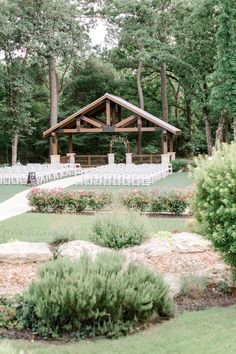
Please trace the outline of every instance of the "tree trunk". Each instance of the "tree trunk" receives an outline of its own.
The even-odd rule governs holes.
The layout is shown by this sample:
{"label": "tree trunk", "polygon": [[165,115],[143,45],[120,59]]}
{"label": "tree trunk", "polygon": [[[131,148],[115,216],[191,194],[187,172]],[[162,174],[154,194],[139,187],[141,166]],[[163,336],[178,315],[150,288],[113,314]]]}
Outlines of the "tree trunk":
{"label": "tree trunk", "polygon": [[12,165],[15,165],[17,161],[18,146],[18,142],[19,138],[17,130],[16,132],[15,130],[14,135],[12,139]]}
{"label": "tree trunk", "polygon": [[[141,82],[142,66],[142,62],[140,61],[138,65],[137,74],[137,85],[139,100],[140,104],[140,108],[143,109],[144,109],[144,98],[142,86]],[[142,131],[140,130],[138,130],[138,136],[137,149],[137,153],[140,154],[142,153]],[[140,125],[141,120],[139,120],[139,124],[137,125]]]}
{"label": "tree trunk", "polygon": [[189,141],[190,145],[189,150],[190,155],[193,155],[193,133],[192,120],[192,116],[191,101],[190,99],[185,97],[185,103],[186,121],[186,126],[188,129],[189,137]]}
{"label": "tree trunk", "polygon": [[209,120],[209,114],[208,109],[205,105],[203,108],[203,117],[205,125],[205,130],[207,142],[208,154],[208,156],[211,156],[212,154],[212,143],[211,130],[211,126]]}
{"label": "tree trunk", "polygon": [[216,148],[222,144],[223,140],[223,135],[225,122],[225,118],[223,114],[219,119],[218,126],[217,131],[216,129],[216,133],[215,146]]}
{"label": "tree trunk", "polygon": [[161,95],[162,107],[163,117],[162,117],[164,121],[168,122],[168,107],[167,90],[167,80],[166,69],[166,65],[164,62],[161,66]]}
{"label": "tree trunk", "polygon": [[234,142],[236,145],[236,115],[234,115],[233,129],[234,131]]}
{"label": "tree trunk", "polygon": [[[49,71],[49,78],[50,98],[50,125],[51,127],[57,124],[58,110],[58,93],[57,80],[56,67],[54,58],[48,61]],[[50,137],[50,156],[52,153],[52,140]]]}

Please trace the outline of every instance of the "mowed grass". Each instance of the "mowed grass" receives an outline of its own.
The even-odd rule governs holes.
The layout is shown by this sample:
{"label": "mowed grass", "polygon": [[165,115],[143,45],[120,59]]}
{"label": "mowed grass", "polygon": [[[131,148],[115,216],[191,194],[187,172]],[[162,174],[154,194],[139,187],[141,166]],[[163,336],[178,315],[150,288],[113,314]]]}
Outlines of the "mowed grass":
{"label": "mowed grass", "polygon": [[147,191],[150,191],[154,189],[157,189],[165,191],[169,191],[175,189],[184,189],[190,187],[192,183],[188,175],[188,173],[173,173],[173,174],[149,186],[80,186],[74,185],[67,188],[69,190],[87,190],[108,191],[114,193],[115,195],[119,195],[121,191],[122,192],[126,190],[135,189]]}
{"label": "mowed grass", "polygon": [[[235,329],[236,327],[236,305],[226,308],[214,308],[203,311],[193,312],[186,312],[174,319],[135,335],[129,336],[115,340],[80,341],[82,342],[63,344],[54,344],[38,342],[10,341],[10,345],[18,351],[25,350],[25,353],[40,354],[138,354],[232,354],[236,353]],[[7,342],[2,341],[2,346]]]}
{"label": "mowed grass", "polygon": [[12,197],[16,194],[21,192],[27,189],[32,188],[32,186],[16,185],[0,185],[0,203],[1,203],[6,200]]}
{"label": "mowed grass", "polygon": [[[55,237],[69,235],[73,236],[75,239],[88,240],[96,216],[88,215],[55,214],[26,213],[0,222],[0,243],[16,239],[24,241],[45,242],[51,242]],[[175,231],[183,232],[186,228],[187,219],[183,218],[172,217],[170,218],[149,218],[150,229],[153,233],[164,230],[172,232]]]}

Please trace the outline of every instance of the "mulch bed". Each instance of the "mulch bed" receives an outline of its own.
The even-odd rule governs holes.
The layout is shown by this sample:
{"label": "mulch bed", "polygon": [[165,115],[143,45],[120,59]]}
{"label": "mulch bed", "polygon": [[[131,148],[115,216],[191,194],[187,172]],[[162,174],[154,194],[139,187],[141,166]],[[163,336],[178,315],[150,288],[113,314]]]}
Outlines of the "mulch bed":
{"label": "mulch bed", "polygon": [[188,297],[184,297],[180,295],[176,297],[175,301],[176,301],[177,312],[181,313],[184,311],[197,311],[202,310],[213,307],[225,307],[230,306],[236,304],[236,296],[235,289],[231,289],[231,291],[227,292],[220,291],[213,285],[207,288],[204,292],[201,297],[195,298]]}

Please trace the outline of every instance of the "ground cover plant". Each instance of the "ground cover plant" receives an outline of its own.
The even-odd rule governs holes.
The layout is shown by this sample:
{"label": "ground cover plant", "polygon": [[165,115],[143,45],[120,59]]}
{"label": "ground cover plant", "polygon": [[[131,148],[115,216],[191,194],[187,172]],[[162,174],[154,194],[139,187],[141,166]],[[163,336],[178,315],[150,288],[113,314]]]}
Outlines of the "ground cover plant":
{"label": "ground cover plant", "polygon": [[28,199],[30,204],[36,212],[61,212],[76,213],[81,212],[85,210],[98,210],[103,208],[112,203],[112,199],[111,194],[107,192],[98,193],[94,191],[80,191],[70,192],[59,189],[55,189],[51,190],[43,189],[37,187],[32,189],[28,195]]}
{"label": "ground cover plant", "polygon": [[168,294],[168,287],[160,276],[145,267],[131,263],[124,268],[124,257],[119,254],[112,254],[105,253],[97,256],[95,261],[85,255],[75,262],[64,258],[60,258],[41,267],[39,273],[40,277],[38,281],[32,283],[23,295],[23,304],[18,310],[19,320],[23,328],[30,329],[36,334],[43,337],[53,337],[65,334],[71,334],[82,338],[87,337],[106,336],[111,337],[123,335],[132,332],[136,325],[151,319],[170,316],[173,312],[173,303]]}
{"label": "ground cover plant", "polygon": [[124,248],[129,246],[140,245],[150,234],[150,229],[148,226],[148,219],[137,212],[133,210],[128,211],[124,209],[115,209],[110,213],[100,215],[96,217],[91,235],[91,240],[100,245],[106,247],[110,247],[115,249]]}
{"label": "ground cover plant", "polygon": [[114,340],[101,339],[96,341],[87,341],[70,343],[58,344],[36,341],[11,340],[9,346],[6,340],[0,340],[1,348],[7,348],[11,347],[15,354],[19,354],[19,350],[23,350],[27,353],[38,354],[76,354],[80,353],[93,354],[147,354],[151,353],[166,354],[174,354],[178,353],[185,354],[196,353],[219,354],[236,352],[235,332],[236,322],[236,305],[225,308],[216,307],[202,311],[185,312],[172,320],[165,322],[161,325],[153,326],[149,329],[133,335],[124,337]]}
{"label": "ground cover plant", "polygon": [[192,172],[192,176],[196,186],[194,190],[193,206],[194,210],[194,214],[196,218],[202,226],[205,234],[212,242],[216,249],[221,251],[226,261],[235,268],[236,266],[236,179],[236,144],[224,145],[215,151],[211,159],[204,157],[195,158],[196,167]]}

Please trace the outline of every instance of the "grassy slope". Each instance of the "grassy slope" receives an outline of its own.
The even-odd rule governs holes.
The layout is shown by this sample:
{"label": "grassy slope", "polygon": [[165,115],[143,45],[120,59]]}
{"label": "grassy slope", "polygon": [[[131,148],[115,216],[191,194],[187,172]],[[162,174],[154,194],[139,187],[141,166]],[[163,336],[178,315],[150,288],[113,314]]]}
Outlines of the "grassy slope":
{"label": "grassy slope", "polygon": [[[44,214],[28,213],[0,222],[0,242],[7,242],[8,240],[15,239],[27,241],[45,241],[50,242],[56,235],[71,234],[77,239],[87,240],[94,221],[94,216],[59,214]],[[186,224],[186,219],[176,218],[150,218],[149,220],[152,231],[155,232],[162,230],[173,231],[184,231]]]}
{"label": "grassy slope", "polygon": [[236,327],[236,305],[228,308],[213,308],[208,310],[195,312],[186,312],[177,318],[139,334],[115,340],[100,340],[93,342],[84,342],[60,345],[40,343],[28,343],[20,341],[11,341],[15,348],[28,350],[33,354],[112,354],[208,354],[224,354],[236,353],[235,329]]}

